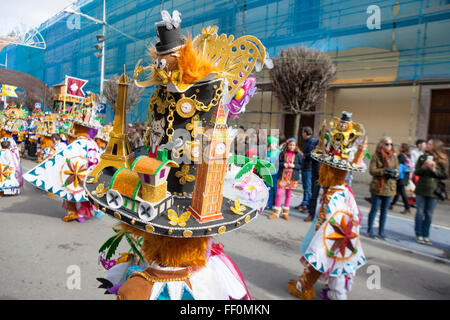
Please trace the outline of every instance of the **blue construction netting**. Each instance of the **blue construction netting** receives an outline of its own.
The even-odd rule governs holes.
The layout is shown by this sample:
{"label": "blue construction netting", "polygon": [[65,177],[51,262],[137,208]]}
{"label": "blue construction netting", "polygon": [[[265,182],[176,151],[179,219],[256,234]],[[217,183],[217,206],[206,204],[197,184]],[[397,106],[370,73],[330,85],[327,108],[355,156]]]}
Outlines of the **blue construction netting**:
{"label": "blue construction netting", "polygon": [[[171,12],[176,9],[181,12],[183,33],[195,36],[207,25],[217,25],[220,33],[239,35],[250,34],[260,38],[272,58],[283,48],[300,45],[319,49],[326,52],[337,52],[357,48],[375,48],[381,51],[367,55],[338,55],[334,63],[355,62],[362,71],[367,63],[390,62],[386,53],[394,53],[397,72],[395,80],[450,79],[450,0],[407,0],[399,1],[375,0],[371,1],[349,0],[239,0],[231,1],[209,0],[183,0],[161,1],[139,0],[106,0],[106,22],[131,37],[126,36],[107,26],[105,64],[105,79],[122,72],[124,64],[130,77],[138,60],[144,58],[144,62],[150,62],[146,52],[147,47],[156,42],[154,23],[161,19],[160,10],[165,9]],[[39,29],[47,44],[46,50],[15,46],[9,46],[0,51],[0,61],[4,61],[7,54],[8,68],[28,73],[51,85],[63,82],[66,74],[89,80],[86,90],[99,93],[100,71],[100,60],[95,55],[96,35],[101,34],[102,26],[80,16],[78,21],[72,14],[61,12],[42,24]],[[72,7],[78,11],[101,20],[103,12],[103,0],[79,0]],[[138,106],[129,113],[129,121],[144,121],[147,110],[147,102],[154,89],[149,87],[144,93]]]}

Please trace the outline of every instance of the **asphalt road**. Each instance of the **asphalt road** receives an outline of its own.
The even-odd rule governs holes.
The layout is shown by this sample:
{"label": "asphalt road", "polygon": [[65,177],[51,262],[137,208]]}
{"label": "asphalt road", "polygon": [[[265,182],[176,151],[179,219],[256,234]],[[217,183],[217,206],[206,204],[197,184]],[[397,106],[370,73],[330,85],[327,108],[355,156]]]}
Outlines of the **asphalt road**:
{"label": "asphalt road", "polygon": [[[113,234],[111,228],[116,222],[107,215],[101,220],[91,219],[83,223],[75,222],[65,223],[61,220],[64,214],[60,199],[47,197],[45,193],[26,183],[21,196],[0,198],[0,267],[0,299],[66,299],[70,300],[83,299],[115,299],[113,295],[104,295],[102,289],[97,289],[98,283],[95,279],[104,275],[103,269],[98,263],[98,249],[105,240]],[[215,240],[224,243],[225,250],[241,270],[253,299],[296,299],[287,292],[287,281],[299,276],[303,269],[299,262],[299,246],[310,225],[295,215],[290,221],[267,219],[269,212],[265,212],[255,221],[234,232],[222,235]],[[450,264],[418,254],[413,251],[390,246],[383,242],[362,238],[363,247],[368,263],[358,271],[348,299],[450,299]],[[80,276],[80,287],[72,286],[70,280],[77,271]],[[34,163],[24,160],[24,169],[30,169]],[[324,284],[317,283],[316,288],[317,294]]]}

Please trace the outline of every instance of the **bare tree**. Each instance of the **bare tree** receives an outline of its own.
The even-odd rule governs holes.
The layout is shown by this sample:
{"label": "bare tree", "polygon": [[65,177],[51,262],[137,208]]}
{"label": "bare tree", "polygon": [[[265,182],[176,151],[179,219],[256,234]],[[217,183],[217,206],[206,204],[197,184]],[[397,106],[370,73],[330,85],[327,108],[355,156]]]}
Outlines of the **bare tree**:
{"label": "bare tree", "polygon": [[[114,75],[107,81],[105,85],[103,90],[103,94],[107,102],[111,104],[111,107],[114,112],[115,109],[118,91],[118,85],[120,77],[119,75]],[[127,111],[131,110],[132,106],[138,103],[145,88],[137,87],[132,78],[127,78],[129,79],[128,84],[129,84],[128,88],[127,101]]]}
{"label": "bare tree", "polygon": [[286,111],[290,111],[296,114],[294,130],[294,137],[298,137],[300,122],[302,114],[314,112],[322,101],[326,88],[332,81],[336,79],[336,69],[329,56],[325,53],[304,47],[293,47],[281,51],[279,55],[273,59],[274,66],[270,71],[270,76],[274,92],[278,100]]}
{"label": "bare tree", "polygon": [[26,108],[27,108],[31,113],[34,108],[36,102],[37,103],[41,101],[39,97],[32,93],[24,91],[19,91],[15,94],[17,94],[17,99],[16,97],[15,101],[18,107],[22,106]]}
{"label": "bare tree", "polygon": [[[53,112],[57,111],[57,108],[55,108],[54,103],[54,88],[52,87],[47,87],[45,92],[44,101],[45,107],[50,109]],[[44,108],[41,109],[44,110]]]}

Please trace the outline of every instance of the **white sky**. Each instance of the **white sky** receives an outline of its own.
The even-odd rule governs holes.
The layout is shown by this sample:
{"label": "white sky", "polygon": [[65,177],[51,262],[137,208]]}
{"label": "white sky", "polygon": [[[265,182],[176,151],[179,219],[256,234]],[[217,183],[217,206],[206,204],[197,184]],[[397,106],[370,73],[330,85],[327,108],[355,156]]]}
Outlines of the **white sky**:
{"label": "white sky", "polygon": [[22,31],[22,24],[28,27],[38,27],[39,25],[76,1],[74,0],[0,0],[0,36],[5,35],[17,27]]}

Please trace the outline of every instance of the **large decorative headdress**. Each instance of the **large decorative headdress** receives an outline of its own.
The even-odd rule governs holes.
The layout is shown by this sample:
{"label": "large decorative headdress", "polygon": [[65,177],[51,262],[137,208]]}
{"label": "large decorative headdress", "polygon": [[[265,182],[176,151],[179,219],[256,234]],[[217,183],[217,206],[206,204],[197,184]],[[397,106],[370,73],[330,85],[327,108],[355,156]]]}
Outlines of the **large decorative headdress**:
{"label": "large decorative headdress", "polygon": [[335,117],[331,123],[331,130],[327,130],[324,124],[322,127],[320,140],[316,149],[312,152],[311,156],[318,161],[335,168],[347,171],[364,171],[365,167],[362,161],[367,147],[366,143],[366,139],[364,139],[365,131],[362,125],[351,120],[352,113],[342,111],[341,118]]}
{"label": "large decorative headdress", "polygon": [[[91,202],[100,210],[133,227],[146,232],[166,236],[183,238],[212,236],[237,229],[255,218],[265,207],[268,197],[268,191],[262,178],[253,173],[250,166],[261,167],[259,171],[272,172],[270,168],[261,168],[267,164],[261,161],[249,162],[245,171],[231,170],[228,161],[232,136],[227,124],[229,110],[227,106],[232,99],[243,99],[245,92],[237,93],[242,87],[258,61],[263,64],[266,58],[264,47],[258,39],[252,36],[244,36],[236,39],[231,35],[217,35],[217,27],[203,28],[201,34],[191,40],[182,40],[180,14],[175,11],[171,17],[166,11],[162,13],[163,21],[157,24],[157,32],[160,39],[153,54],[156,63],[144,68],[139,62],[135,70],[135,80],[138,86],[158,85],[150,100],[146,139],[149,155],[136,158],[130,167],[106,167],[96,181],[85,185]],[[186,71],[193,76],[186,82]],[[148,71],[148,79],[140,78]]]}

